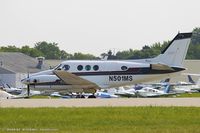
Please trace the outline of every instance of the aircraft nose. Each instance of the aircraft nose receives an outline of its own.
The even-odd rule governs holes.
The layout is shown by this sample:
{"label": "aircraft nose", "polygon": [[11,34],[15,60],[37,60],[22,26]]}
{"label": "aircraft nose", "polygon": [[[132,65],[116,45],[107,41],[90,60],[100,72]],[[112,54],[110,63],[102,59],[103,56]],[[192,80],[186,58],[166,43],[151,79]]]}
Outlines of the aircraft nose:
{"label": "aircraft nose", "polygon": [[22,79],[21,82],[24,84],[30,84],[30,79],[28,78],[24,78],[26,79]]}

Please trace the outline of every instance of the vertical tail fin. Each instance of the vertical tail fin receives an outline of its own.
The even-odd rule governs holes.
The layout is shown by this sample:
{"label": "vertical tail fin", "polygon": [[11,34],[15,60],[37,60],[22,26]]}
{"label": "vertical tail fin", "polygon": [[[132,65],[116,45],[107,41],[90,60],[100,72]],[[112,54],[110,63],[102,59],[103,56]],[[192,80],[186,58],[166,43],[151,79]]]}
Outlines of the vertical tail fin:
{"label": "vertical tail fin", "polygon": [[192,78],[191,75],[188,75],[188,79],[189,83],[195,84],[195,82]]}
{"label": "vertical tail fin", "polygon": [[161,80],[160,83],[169,83],[170,82],[170,78],[166,78],[165,80]]}
{"label": "vertical tail fin", "polygon": [[164,93],[169,93],[170,89],[170,85],[167,85],[164,90]]}
{"label": "vertical tail fin", "polygon": [[181,67],[183,66],[183,62],[186,56],[187,52],[191,39],[192,33],[178,33],[176,36],[169,44],[161,53],[161,54],[151,60],[151,61],[159,63],[164,64],[171,66],[177,66]]}

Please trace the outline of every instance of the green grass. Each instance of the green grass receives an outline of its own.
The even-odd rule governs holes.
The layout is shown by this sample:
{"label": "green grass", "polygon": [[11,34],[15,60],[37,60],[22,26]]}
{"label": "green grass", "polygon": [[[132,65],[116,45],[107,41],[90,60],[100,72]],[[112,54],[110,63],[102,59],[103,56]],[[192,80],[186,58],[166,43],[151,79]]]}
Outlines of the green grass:
{"label": "green grass", "polygon": [[134,132],[141,133],[200,133],[200,108],[194,107],[98,107],[96,108],[0,108],[0,132],[64,132],[87,133],[89,132],[100,133],[104,132],[119,133],[125,132],[130,133]]}
{"label": "green grass", "polygon": [[179,97],[177,98],[181,97],[179,98],[190,97],[200,97],[200,93],[183,93],[185,94],[180,94],[175,97]]}

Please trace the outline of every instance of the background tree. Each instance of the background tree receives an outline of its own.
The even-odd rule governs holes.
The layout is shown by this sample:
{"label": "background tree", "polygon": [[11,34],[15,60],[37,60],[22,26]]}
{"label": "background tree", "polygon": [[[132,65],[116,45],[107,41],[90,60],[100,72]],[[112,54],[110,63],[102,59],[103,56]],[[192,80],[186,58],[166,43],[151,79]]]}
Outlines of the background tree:
{"label": "background tree", "polygon": [[71,58],[71,59],[76,60],[90,60],[99,59],[93,55],[89,54],[85,54],[78,52],[79,53],[74,53],[74,54]]}
{"label": "background tree", "polygon": [[191,44],[195,45],[199,45],[200,43],[200,28],[195,28],[193,31],[192,39],[191,40]]}
{"label": "background tree", "polygon": [[61,50],[60,53],[61,54],[60,59],[64,60],[71,59],[72,59],[73,55],[71,54],[69,54],[63,50]]}
{"label": "background tree", "polygon": [[36,49],[32,48],[31,48],[27,45],[24,46],[23,45],[20,51],[23,53],[32,57],[36,57],[43,56],[45,55],[40,51]]}
{"label": "background tree", "polygon": [[200,59],[200,28],[195,28],[193,31],[192,38],[191,39],[191,43],[189,47],[188,53],[187,54],[186,59]]}
{"label": "background tree", "polygon": [[61,53],[57,43],[48,43],[44,41],[42,42],[40,42],[36,43],[34,48],[42,52],[43,53],[45,58],[48,59],[60,59],[61,57]]}
{"label": "background tree", "polygon": [[[71,59],[75,60],[79,59],[80,60],[84,60],[88,59],[89,60],[100,59],[100,58],[90,54],[84,54],[79,52],[72,54],[70,54],[63,50],[60,50],[57,43],[50,43],[43,41],[44,42],[40,42],[36,43],[34,48],[31,48],[27,45],[23,46],[19,48],[13,45],[4,46],[0,47],[0,52],[21,52],[32,57],[43,56],[47,59],[59,59],[66,60]],[[115,56],[110,49],[109,51],[101,54],[103,56],[107,55],[108,59],[112,59],[112,60],[116,59],[120,59],[124,60],[129,59],[134,59],[151,58],[156,56],[160,54],[160,52],[171,42],[169,41],[165,41],[162,43],[158,42],[151,45],[144,45],[141,50],[136,50],[130,49],[128,50],[118,51]],[[200,28],[194,28],[190,46],[189,47],[186,59],[200,59]]]}
{"label": "background tree", "polygon": [[20,48],[15,47],[17,46],[12,45],[8,45],[7,47],[2,46],[0,50],[2,52],[20,52]]}
{"label": "background tree", "polygon": [[119,59],[129,59],[133,56],[134,52],[134,50],[133,49],[129,49],[129,50],[120,51],[116,53],[116,58]]}

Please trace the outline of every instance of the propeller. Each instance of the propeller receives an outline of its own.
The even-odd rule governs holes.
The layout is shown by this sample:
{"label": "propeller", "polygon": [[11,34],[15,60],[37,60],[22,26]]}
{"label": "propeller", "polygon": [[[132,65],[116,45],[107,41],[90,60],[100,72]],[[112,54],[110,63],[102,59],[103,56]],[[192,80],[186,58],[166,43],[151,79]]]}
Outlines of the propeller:
{"label": "propeller", "polygon": [[[27,84],[27,95],[29,98],[30,94],[30,86],[31,85]],[[29,78],[29,71],[28,74],[27,78]]]}

